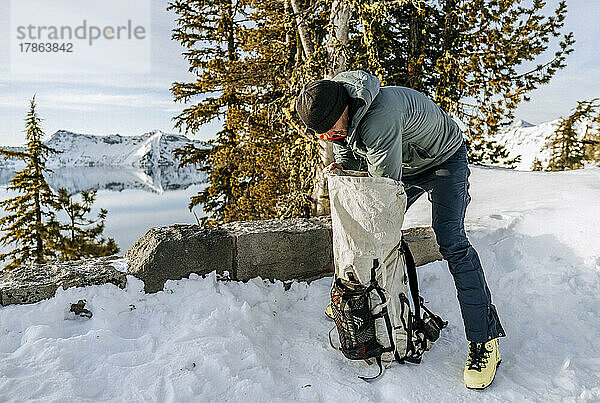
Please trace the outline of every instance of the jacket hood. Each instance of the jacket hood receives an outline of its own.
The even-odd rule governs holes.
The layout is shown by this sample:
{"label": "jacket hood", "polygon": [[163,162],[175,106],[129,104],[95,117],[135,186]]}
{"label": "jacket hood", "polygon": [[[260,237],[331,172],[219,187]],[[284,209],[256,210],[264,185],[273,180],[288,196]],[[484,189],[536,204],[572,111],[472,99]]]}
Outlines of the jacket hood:
{"label": "jacket hood", "polygon": [[342,83],[349,94],[350,98],[357,98],[363,100],[364,104],[357,110],[350,123],[350,126],[347,140],[350,145],[353,142],[358,124],[369,108],[380,90],[380,81],[377,77],[362,70],[348,71],[340,73],[331,79],[333,80]]}

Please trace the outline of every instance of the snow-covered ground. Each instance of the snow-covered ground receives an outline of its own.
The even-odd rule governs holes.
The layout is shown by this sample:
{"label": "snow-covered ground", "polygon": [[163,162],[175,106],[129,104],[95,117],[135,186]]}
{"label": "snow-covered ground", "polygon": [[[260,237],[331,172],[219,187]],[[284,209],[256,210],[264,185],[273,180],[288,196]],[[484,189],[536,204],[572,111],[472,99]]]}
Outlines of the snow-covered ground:
{"label": "snow-covered ground", "polygon": [[[257,279],[243,283],[217,281],[215,275],[168,282],[162,293],[143,295],[141,282],[130,276],[126,291],[109,285],[59,291],[54,298],[33,305],[0,307],[0,401],[167,401],[180,402],[225,401],[277,402],[302,401],[350,402],[359,401],[600,401],[600,246],[600,168],[560,173],[528,172],[472,167],[471,192],[473,199],[466,218],[470,239],[480,253],[495,303],[508,336],[501,340],[502,364],[493,385],[485,391],[469,391],[462,385],[462,373],[467,347],[452,279],[444,262],[434,262],[419,269],[421,289],[431,308],[451,323],[420,365],[392,365],[379,380],[369,384],[356,377],[376,371],[362,362],[350,362],[328,345],[327,333],[333,324],[323,316],[331,279],[293,284],[287,292],[280,282],[270,283]],[[430,211],[424,197],[407,213],[406,226],[429,224]],[[88,320],[69,316],[68,307],[79,299],[85,299],[94,316]]]}

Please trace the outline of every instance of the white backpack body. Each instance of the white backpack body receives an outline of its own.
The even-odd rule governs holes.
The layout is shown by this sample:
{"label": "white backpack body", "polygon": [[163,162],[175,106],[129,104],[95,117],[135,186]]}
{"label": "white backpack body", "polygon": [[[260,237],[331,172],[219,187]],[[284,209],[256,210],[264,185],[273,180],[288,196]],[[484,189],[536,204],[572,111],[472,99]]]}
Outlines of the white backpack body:
{"label": "white backpack body", "polygon": [[[419,299],[413,260],[407,245],[403,242],[401,230],[406,209],[407,197],[402,182],[387,178],[367,176],[365,172],[334,170],[329,172],[328,181],[333,233],[333,246],[335,274],[332,289],[332,307],[343,353],[350,359],[359,359],[360,355],[349,351],[358,346],[368,337],[369,331],[361,328],[369,318],[363,313],[351,313],[352,305],[357,306],[358,288],[368,294],[369,308],[372,314],[377,342],[383,347],[371,353],[370,358],[386,361],[403,361],[419,362],[423,351],[429,349],[431,338],[426,337],[423,320],[419,308],[424,307]],[[412,309],[407,290],[407,262],[412,265],[408,273],[413,275],[411,285]],[[340,306],[343,292],[348,290],[345,303]],[[438,323],[443,328],[441,318]]]}

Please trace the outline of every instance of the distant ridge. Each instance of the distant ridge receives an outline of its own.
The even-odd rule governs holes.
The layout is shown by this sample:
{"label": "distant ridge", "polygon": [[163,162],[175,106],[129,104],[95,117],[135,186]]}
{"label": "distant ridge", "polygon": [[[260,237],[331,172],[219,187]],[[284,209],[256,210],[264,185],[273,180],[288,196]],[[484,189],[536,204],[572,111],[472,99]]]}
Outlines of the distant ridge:
{"label": "distant ridge", "polygon": [[[76,133],[65,130],[58,130],[44,143],[62,153],[50,155],[47,163],[47,167],[67,167],[90,166],[96,167],[107,166],[114,167],[119,166],[141,168],[152,168],[179,165],[173,154],[174,150],[191,143],[200,148],[210,147],[206,142],[191,140],[185,136],[165,133],[159,130],[148,132],[138,136],[122,136],[118,134],[103,136]],[[6,160],[0,160],[0,168],[11,168],[23,165],[20,161],[13,159]],[[11,150],[24,149],[17,147],[2,147]]]}
{"label": "distant ridge", "polygon": [[535,125],[524,120],[520,119],[519,120],[515,120],[510,126],[511,127],[531,127],[535,126]]}
{"label": "distant ridge", "polygon": [[[550,157],[550,150],[545,148],[548,137],[557,129],[560,119],[555,120],[535,125],[520,119],[500,131],[496,139],[499,143],[504,145],[509,152],[509,158],[513,158],[521,154],[521,162],[516,165],[516,169],[523,170],[531,170],[536,157],[545,168]],[[593,124],[590,122],[581,122],[575,127],[581,139],[584,135],[588,125]]]}
{"label": "distant ridge", "polygon": [[[188,144],[193,144],[199,148],[210,148],[207,142],[192,140],[182,135],[165,133],[157,129],[137,136],[123,136],[118,134],[103,136],[76,133],[65,130],[57,130],[44,144],[63,152],[49,157],[47,167],[128,167],[146,169],[177,166],[178,162],[173,155],[173,151]],[[545,167],[551,152],[544,148],[548,137],[558,126],[560,119],[535,125],[522,119],[518,119],[500,131],[495,139],[509,151],[509,159],[521,154],[521,162],[515,166],[520,170],[531,170],[535,158],[539,159]],[[21,161],[13,159],[5,160],[0,157],[0,169],[19,169],[22,165]],[[582,137],[585,132],[587,123],[583,122],[577,127]],[[23,147],[0,147],[9,150],[23,150]]]}

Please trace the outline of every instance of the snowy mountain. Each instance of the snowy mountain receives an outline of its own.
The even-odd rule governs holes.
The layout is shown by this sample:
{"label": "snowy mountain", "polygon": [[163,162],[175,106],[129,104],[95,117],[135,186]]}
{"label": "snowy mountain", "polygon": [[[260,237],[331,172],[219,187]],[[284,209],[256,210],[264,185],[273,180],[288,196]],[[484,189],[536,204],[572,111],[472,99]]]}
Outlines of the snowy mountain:
{"label": "snowy mountain", "polygon": [[[561,172],[520,172],[506,169],[473,167],[470,192],[473,196],[465,217],[469,238],[478,251],[485,270],[486,277],[507,336],[499,341],[503,360],[493,384],[484,391],[466,390],[461,378],[468,349],[455,287],[446,262],[438,261],[419,268],[420,289],[430,308],[450,322],[419,365],[391,365],[376,382],[367,383],[356,377],[377,372],[362,361],[351,361],[329,346],[328,333],[334,324],[322,313],[329,299],[331,277],[312,282],[293,282],[287,290],[283,283],[254,279],[245,283],[218,281],[214,272],[204,279],[192,274],[189,279],[166,282],[165,290],[154,294],[143,294],[143,282],[129,275],[126,290],[110,284],[83,288],[59,289],[53,298],[35,304],[0,307],[0,401],[122,401],[341,402],[525,402],[600,401],[600,353],[598,349],[600,302],[600,251],[596,242],[600,237],[600,168]],[[431,205],[424,196],[409,209],[404,226],[431,224]],[[73,317],[68,307],[83,298],[93,318]]]}
{"label": "snowy mountain", "polygon": [[509,158],[513,158],[521,154],[521,162],[516,165],[516,169],[521,170],[531,170],[535,158],[539,159],[545,165],[550,156],[550,150],[544,149],[547,137],[557,128],[559,119],[543,123],[538,125],[534,125],[523,120],[516,121],[499,133],[496,139],[499,143],[505,146],[509,152]]}
{"label": "snowy mountain", "polygon": [[[193,143],[200,148],[206,148],[210,146],[205,142],[191,140],[184,136],[173,134],[168,134],[158,130],[146,133],[139,136],[122,136],[118,134],[106,136],[99,136],[75,133],[64,130],[58,130],[45,144],[60,151],[60,154],[51,155],[47,163],[47,167],[120,167],[139,168],[146,169],[178,165],[173,155],[173,151],[189,143]],[[539,159],[545,166],[551,152],[544,148],[547,137],[558,127],[559,119],[535,125],[523,120],[517,120],[498,134],[496,140],[507,148],[511,159],[521,154],[521,162],[515,167],[519,170],[531,170],[535,158]],[[0,169],[18,169],[22,167],[22,163],[17,160],[6,160],[0,159]],[[579,131],[583,134],[588,126],[584,123],[579,125]],[[11,150],[18,150],[23,148],[13,147],[2,147]]]}
{"label": "snowy mountain", "polygon": [[[118,134],[105,136],[99,136],[75,133],[64,130],[59,130],[44,144],[61,152],[48,157],[47,167],[105,167],[112,166],[142,168],[173,166],[178,164],[173,154],[174,150],[192,142],[200,148],[208,147],[207,143],[199,141],[193,141],[184,136],[173,134],[168,134],[158,130],[146,133],[139,136],[122,136]],[[21,168],[22,162],[13,159],[6,161],[0,159],[0,168]],[[19,149],[12,147],[5,147],[9,149]]]}
{"label": "snowy mountain", "polygon": [[[548,137],[557,129],[560,119],[555,120],[535,125],[523,120],[517,120],[499,133],[496,139],[499,143],[504,145],[510,153],[508,158],[513,158],[521,154],[521,162],[515,166],[517,170],[531,170],[535,158],[541,161],[543,166],[547,166],[547,163],[550,156],[550,150],[544,148]],[[575,127],[581,138],[582,138],[591,122],[581,122]]]}

